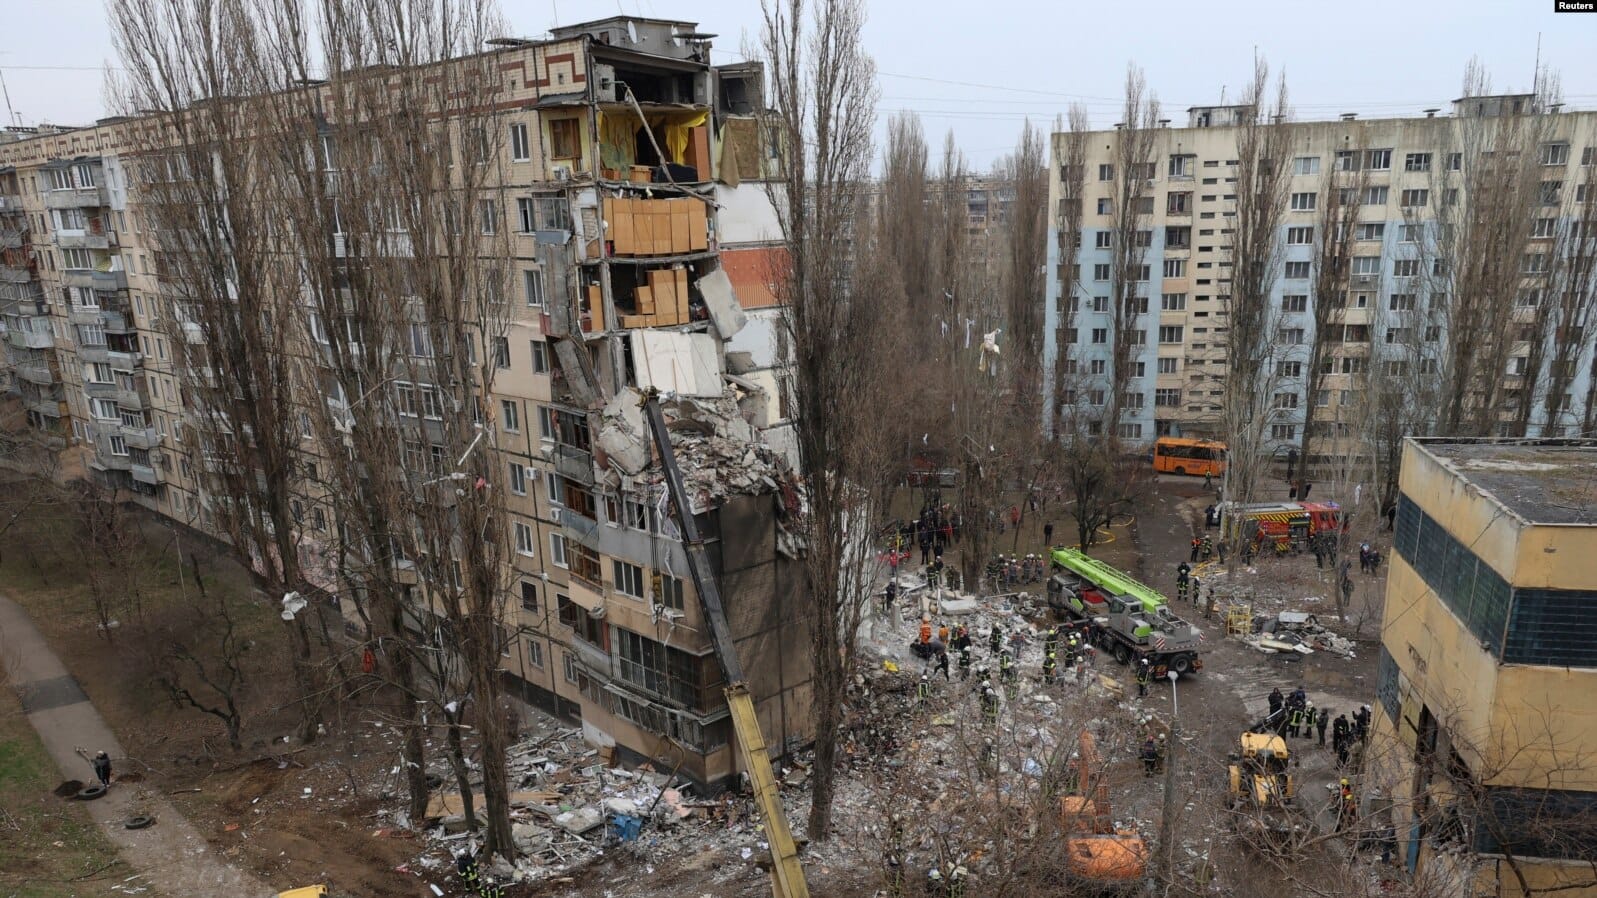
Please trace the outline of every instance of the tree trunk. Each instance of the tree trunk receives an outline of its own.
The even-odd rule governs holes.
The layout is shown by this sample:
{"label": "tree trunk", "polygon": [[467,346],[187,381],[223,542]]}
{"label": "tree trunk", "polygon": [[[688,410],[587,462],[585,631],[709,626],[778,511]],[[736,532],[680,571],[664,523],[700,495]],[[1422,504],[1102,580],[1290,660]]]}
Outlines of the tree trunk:
{"label": "tree trunk", "polygon": [[474,803],[474,796],[469,777],[469,769],[465,757],[461,727],[459,722],[462,709],[457,706],[457,710],[451,713],[446,711],[446,734],[449,758],[460,792],[463,813],[468,829],[476,830],[478,826]]}

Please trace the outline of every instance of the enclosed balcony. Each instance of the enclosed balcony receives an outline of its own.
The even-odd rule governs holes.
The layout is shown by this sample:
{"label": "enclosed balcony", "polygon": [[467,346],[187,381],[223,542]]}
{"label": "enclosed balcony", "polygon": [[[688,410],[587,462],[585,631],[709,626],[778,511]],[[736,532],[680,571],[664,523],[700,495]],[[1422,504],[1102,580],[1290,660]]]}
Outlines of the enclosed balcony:
{"label": "enclosed balcony", "polygon": [[100,208],[109,205],[108,193],[105,188],[99,185],[91,187],[79,187],[51,190],[44,192],[44,201],[47,209],[91,208]]}

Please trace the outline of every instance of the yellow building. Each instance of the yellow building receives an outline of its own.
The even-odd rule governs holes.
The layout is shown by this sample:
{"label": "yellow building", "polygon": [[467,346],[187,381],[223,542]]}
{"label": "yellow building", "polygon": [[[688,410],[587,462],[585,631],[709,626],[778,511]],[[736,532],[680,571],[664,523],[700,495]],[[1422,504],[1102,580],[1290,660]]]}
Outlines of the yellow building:
{"label": "yellow building", "polygon": [[1597,895],[1597,757],[1597,521],[1597,441],[1471,441],[1437,438],[1406,441],[1382,632],[1378,697],[1365,769],[1367,808],[1390,806],[1401,858],[1411,871],[1447,887],[1447,894],[1515,896],[1555,889],[1561,897]]}

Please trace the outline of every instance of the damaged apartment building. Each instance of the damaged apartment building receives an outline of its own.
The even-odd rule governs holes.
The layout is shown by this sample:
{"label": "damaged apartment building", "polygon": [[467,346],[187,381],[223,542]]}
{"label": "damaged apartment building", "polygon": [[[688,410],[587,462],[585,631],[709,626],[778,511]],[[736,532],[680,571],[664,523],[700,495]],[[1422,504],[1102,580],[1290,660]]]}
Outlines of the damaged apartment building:
{"label": "damaged apartment building", "polygon": [[[764,73],[758,64],[710,65],[710,36],[689,22],[619,17],[552,30],[546,38],[492,41],[505,107],[498,199],[479,208],[510,236],[517,315],[495,347],[500,369],[487,399],[496,406],[496,450],[509,471],[505,496],[513,567],[503,674],[515,695],[582,726],[586,739],[630,761],[651,760],[705,785],[721,784],[738,773],[722,684],[640,402],[658,394],[700,529],[706,536],[736,645],[769,745],[782,754],[810,741],[811,698],[802,573],[782,521],[798,504],[774,273],[782,258],[780,232],[764,180],[778,171],[783,154],[760,124]],[[52,436],[93,477],[172,521],[207,531],[204,448],[182,438],[189,407],[160,316],[171,313],[119,154],[128,120],[107,120],[89,128],[9,132],[0,153],[0,219],[5,268],[8,379],[32,413],[16,424]],[[308,569],[330,555],[329,513],[310,489],[298,491]]]}

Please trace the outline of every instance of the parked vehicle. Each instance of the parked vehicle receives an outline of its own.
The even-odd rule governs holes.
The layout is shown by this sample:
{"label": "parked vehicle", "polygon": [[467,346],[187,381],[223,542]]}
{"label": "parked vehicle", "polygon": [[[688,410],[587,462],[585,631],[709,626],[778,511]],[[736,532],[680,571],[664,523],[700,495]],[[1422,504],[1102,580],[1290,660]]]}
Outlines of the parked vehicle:
{"label": "parked vehicle", "polygon": [[1156,676],[1169,669],[1183,675],[1202,669],[1200,653],[1209,650],[1201,630],[1175,615],[1162,595],[1119,570],[1074,548],[1059,548],[1051,551],[1052,563],[1059,572],[1050,578],[1048,588],[1049,603],[1055,610],[1076,619],[1090,621],[1092,639],[1099,649],[1113,655],[1123,665],[1146,656],[1156,668]]}

